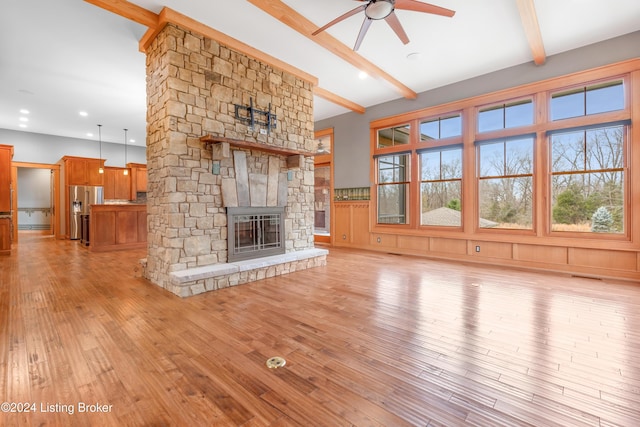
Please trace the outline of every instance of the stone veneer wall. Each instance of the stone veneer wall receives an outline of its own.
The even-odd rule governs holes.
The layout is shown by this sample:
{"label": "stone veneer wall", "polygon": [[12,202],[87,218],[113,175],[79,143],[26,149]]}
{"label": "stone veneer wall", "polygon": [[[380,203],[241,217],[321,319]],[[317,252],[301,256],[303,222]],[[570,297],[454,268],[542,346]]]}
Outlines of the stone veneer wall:
{"label": "stone veneer wall", "polygon": [[[313,99],[311,83],[269,66],[218,43],[169,23],[147,49],[148,134],[147,138],[148,198],[148,253],[145,270],[147,279],[165,288],[170,289],[170,272],[227,262],[227,234],[226,213],[221,196],[221,179],[234,175],[232,158],[221,161],[220,175],[211,174],[212,154],[199,139],[206,134],[263,143],[274,146],[313,151]],[[313,248],[313,158],[306,158],[288,183],[288,203],[285,213],[288,251]],[[236,120],[234,104],[248,106],[252,97],[256,109],[267,110],[271,103],[271,111],[277,115],[277,127],[267,135],[260,134],[259,129],[249,130],[248,125]],[[268,159],[263,153],[252,152],[250,164],[255,171],[263,171]],[[287,171],[284,157],[281,162],[282,172]]]}

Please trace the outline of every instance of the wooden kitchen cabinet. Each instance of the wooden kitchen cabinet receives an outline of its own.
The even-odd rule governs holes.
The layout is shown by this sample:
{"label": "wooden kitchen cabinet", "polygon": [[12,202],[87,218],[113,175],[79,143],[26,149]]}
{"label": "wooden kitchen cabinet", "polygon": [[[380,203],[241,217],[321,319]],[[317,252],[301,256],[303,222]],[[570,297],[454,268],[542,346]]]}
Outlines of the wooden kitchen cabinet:
{"label": "wooden kitchen cabinet", "polygon": [[104,175],[104,200],[131,200],[131,174],[124,175],[124,171],[129,168],[106,167]]}
{"label": "wooden kitchen cabinet", "polygon": [[147,168],[145,164],[132,163],[128,163],[126,167],[129,167],[131,171],[131,193],[132,199],[135,199],[136,193],[141,192],[147,192]]}
{"label": "wooden kitchen cabinet", "polygon": [[0,212],[4,212],[9,213],[11,210],[11,190],[12,186],[11,179],[11,165],[13,154],[13,146],[5,145],[0,145]]}
{"label": "wooden kitchen cabinet", "polygon": [[369,201],[347,201],[343,202],[334,202],[335,212],[335,231],[334,246],[346,246],[363,248],[369,245]]}
{"label": "wooden kitchen cabinet", "polygon": [[147,192],[147,169],[145,168],[138,168],[136,174],[137,183],[136,188],[137,192]]}
{"label": "wooden kitchen cabinet", "polygon": [[62,160],[64,166],[65,176],[65,181],[66,185],[79,185],[102,186],[104,185],[104,174],[99,173],[99,169],[104,166],[105,159],[82,158],[80,157],[64,156]]}
{"label": "wooden kitchen cabinet", "polygon": [[7,218],[0,218],[0,254],[8,254],[11,250],[11,218],[5,217]]}

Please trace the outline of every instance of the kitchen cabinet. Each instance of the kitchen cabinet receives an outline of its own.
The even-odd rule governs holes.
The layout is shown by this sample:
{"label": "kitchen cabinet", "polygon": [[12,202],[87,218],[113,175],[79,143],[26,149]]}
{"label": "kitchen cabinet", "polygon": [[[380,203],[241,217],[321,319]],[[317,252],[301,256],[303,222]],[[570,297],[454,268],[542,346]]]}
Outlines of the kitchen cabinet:
{"label": "kitchen cabinet", "polygon": [[131,200],[131,174],[124,175],[124,171],[129,168],[106,167],[104,174],[104,200]]}
{"label": "kitchen cabinet", "polygon": [[343,202],[334,202],[335,212],[335,231],[334,246],[346,246],[363,248],[369,245],[369,201],[347,201]]}
{"label": "kitchen cabinet", "polygon": [[104,186],[104,174],[99,173],[100,167],[104,168],[104,159],[83,158],[79,157],[66,156],[62,158],[63,166],[64,164],[65,178],[66,185],[79,185]]}
{"label": "kitchen cabinet", "polygon": [[147,193],[147,169],[145,164],[131,163],[126,164],[130,169],[130,176],[131,174],[130,184],[131,200],[146,200],[146,195],[140,195],[140,193]]}
{"label": "kitchen cabinet", "polygon": [[13,146],[5,145],[0,145],[0,212],[4,212],[8,213],[11,212],[11,196],[12,198],[11,190],[12,186],[11,179],[11,165],[13,154]]}
{"label": "kitchen cabinet", "polygon": [[7,217],[0,217],[0,254],[8,254],[11,249],[11,218]]}
{"label": "kitchen cabinet", "polygon": [[136,180],[137,178],[136,191],[139,192],[147,192],[147,169],[145,168],[138,168],[136,171]]}
{"label": "kitchen cabinet", "polygon": [[131,171],[131,187],[132,199],[135,199],[136,193],[141,192],[147,192],[147,168],[145,164],[132,163],[128,163],[126,167],[129,167]]}

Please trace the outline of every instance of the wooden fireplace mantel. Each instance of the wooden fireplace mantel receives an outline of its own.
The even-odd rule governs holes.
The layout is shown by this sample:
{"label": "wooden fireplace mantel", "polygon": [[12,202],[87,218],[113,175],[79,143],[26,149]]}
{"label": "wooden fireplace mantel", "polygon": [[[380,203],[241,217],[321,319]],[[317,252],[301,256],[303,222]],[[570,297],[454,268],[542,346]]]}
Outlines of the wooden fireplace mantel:
{"label": "wooden fireplace mantel", "polygon": [[256,150],[287,157],[292,156],[297,156],[302,155],[307,157],[316,155],[311,151],[291,149],[282,147],[278,147],[261,143],[254,142],[234,139],[210,135],[205,135],[199,139],[207,145],[211,145],[215,144],[220,145],[228,144],[230,146],[247,149]]}

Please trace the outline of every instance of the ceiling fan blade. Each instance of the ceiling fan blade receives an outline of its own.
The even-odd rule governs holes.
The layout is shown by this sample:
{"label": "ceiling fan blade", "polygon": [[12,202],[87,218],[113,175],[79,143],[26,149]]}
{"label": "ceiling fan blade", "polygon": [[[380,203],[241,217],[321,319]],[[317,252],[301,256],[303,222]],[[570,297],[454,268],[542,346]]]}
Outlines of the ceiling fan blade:
{"label": "ceiling fan blade", "polygon": [[338,17],[312,33],[312,35],[316,35],[321,32],[345,19],[362,11],[366,8],[366,5],[361,5],[350,11]]}
{"label": "ceiling fan blade", "polygon": [[363,23],[361,28],[354,46],[353,50],[356,51],[358,50],[373,20],[367,17],[366,17]]}
{"label": "ceiling fan blade", "polygon": [[437,6],[430,4],[414,0],[395,0],[395,9],[407,10],[421,12],[443,16],[448,17],[454,17],[455,11]]}
{"label": "ceiling fan blade", "polygon": [[404,44],[409,43],[409,39],[400,22],[396,14],[393,12],[384,19],[387,23],[393,30],[403,43]]}

